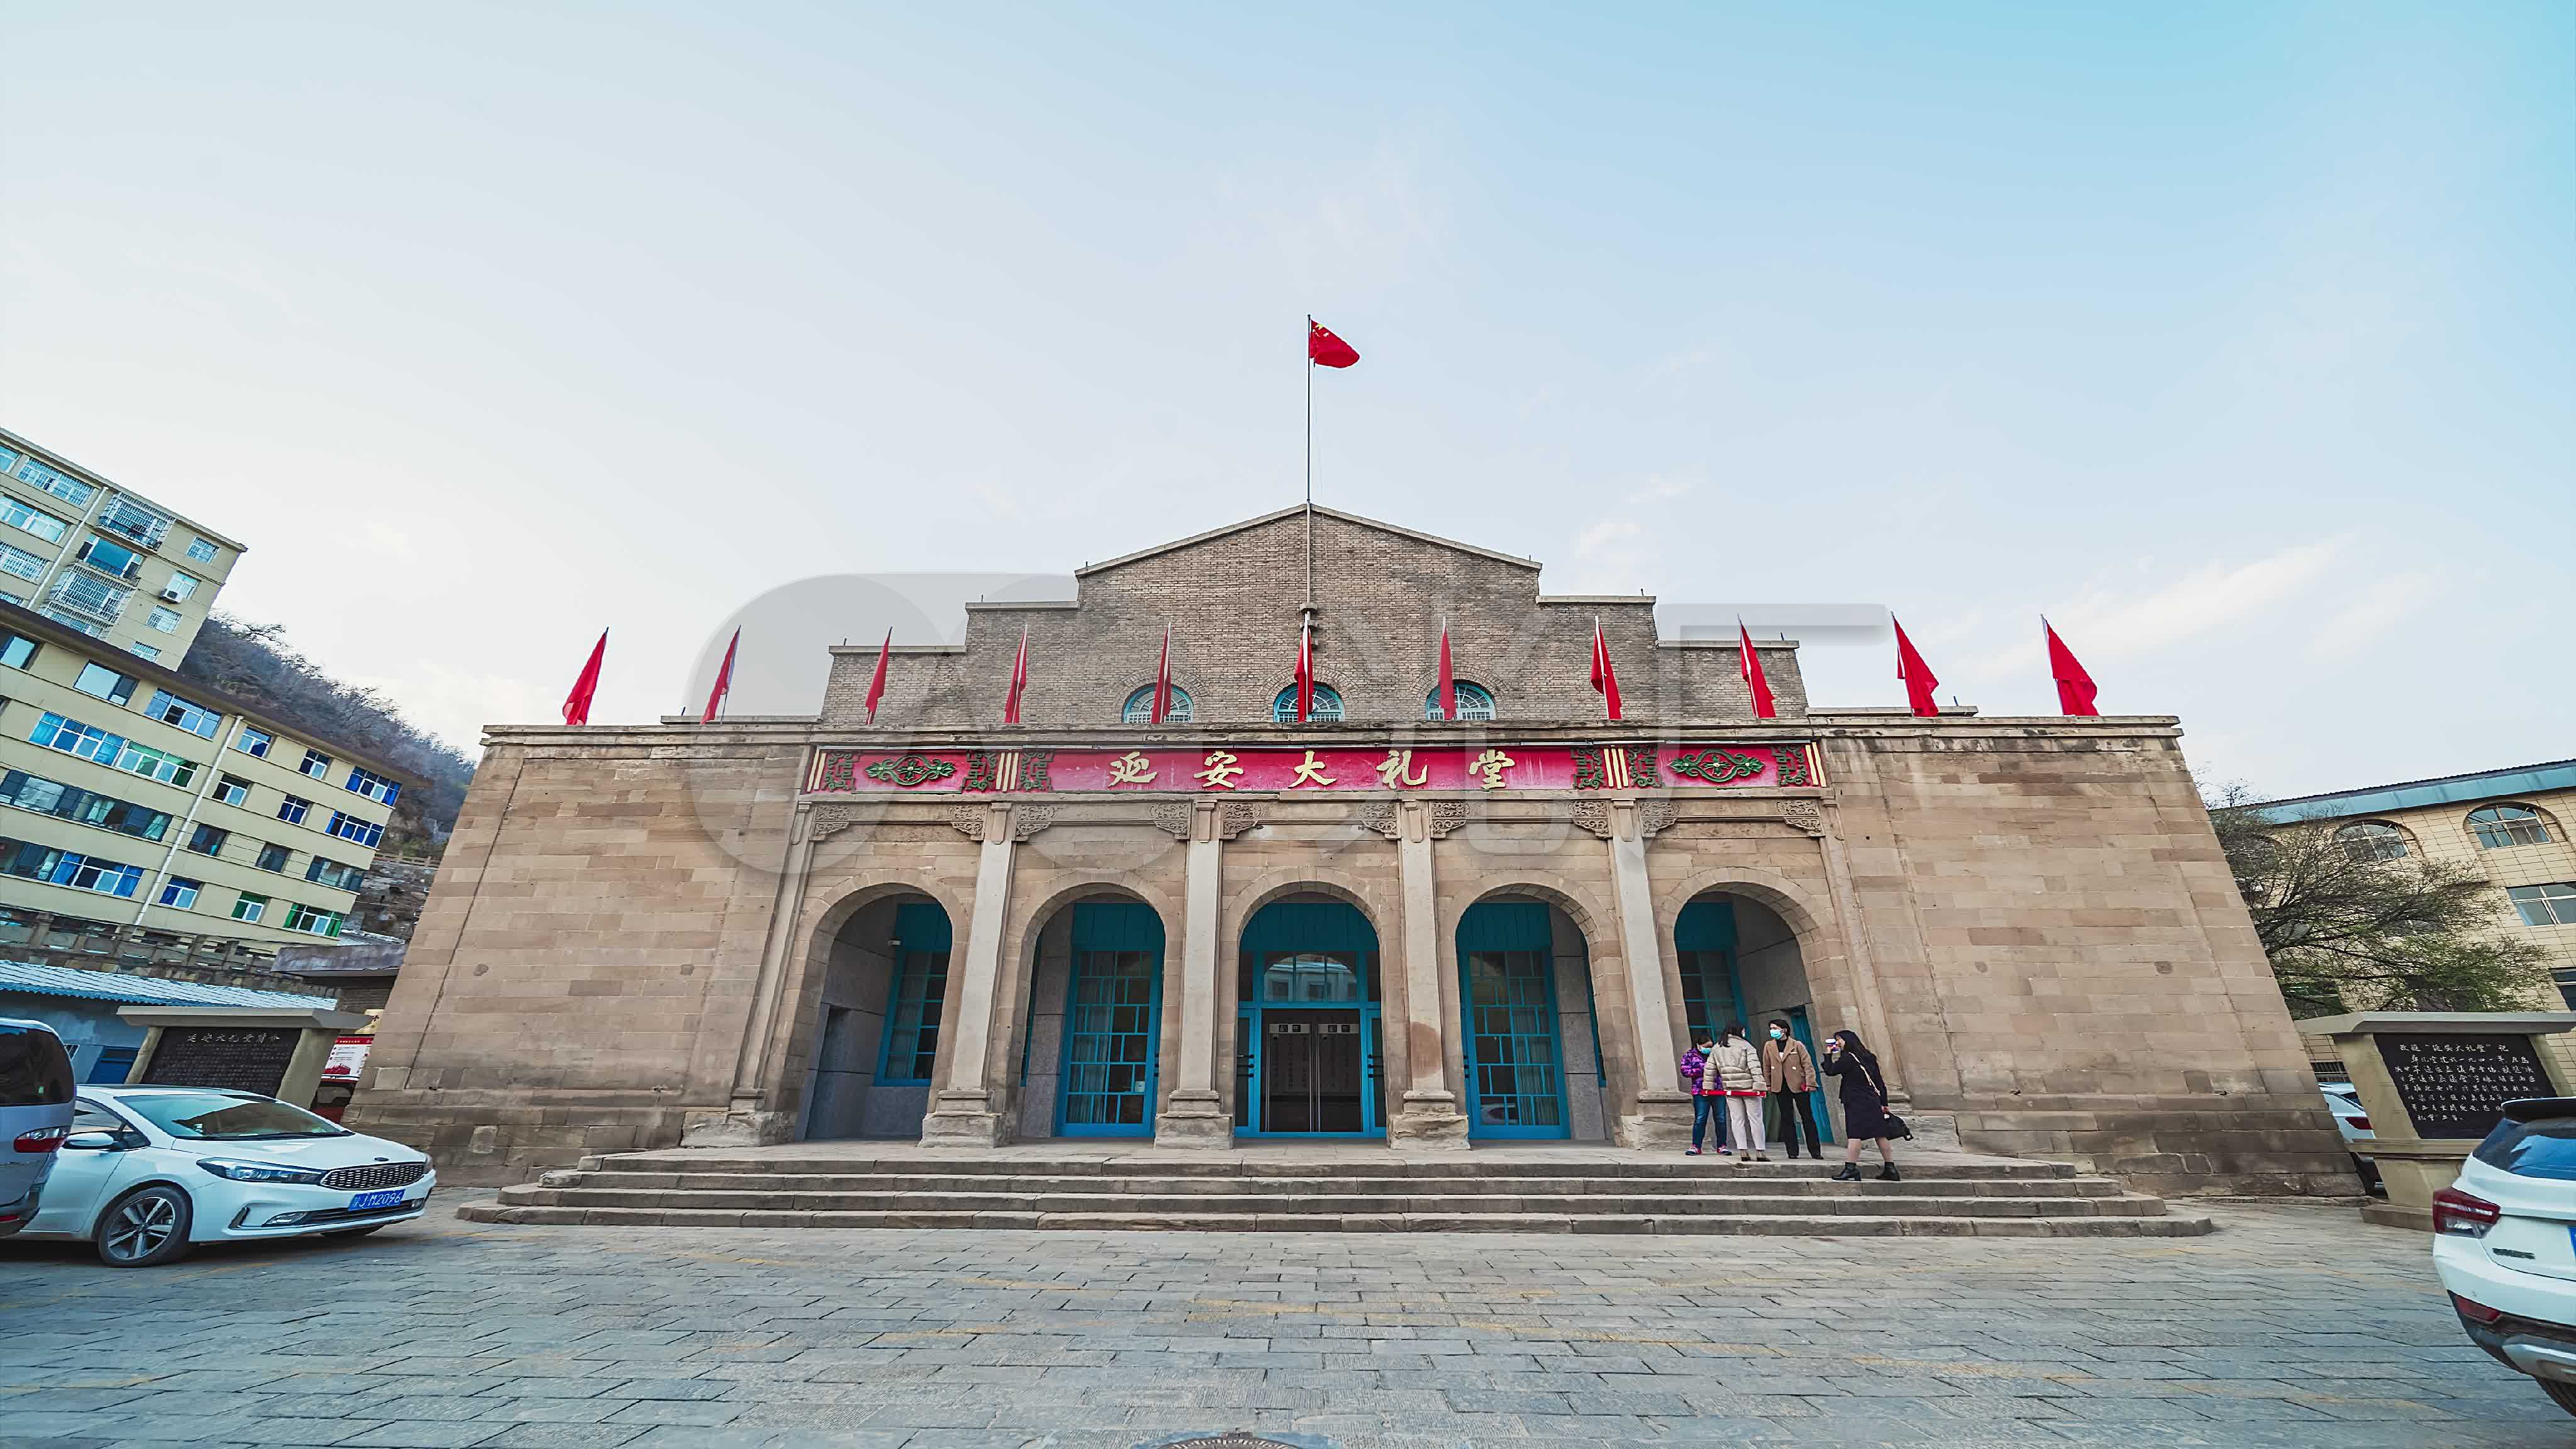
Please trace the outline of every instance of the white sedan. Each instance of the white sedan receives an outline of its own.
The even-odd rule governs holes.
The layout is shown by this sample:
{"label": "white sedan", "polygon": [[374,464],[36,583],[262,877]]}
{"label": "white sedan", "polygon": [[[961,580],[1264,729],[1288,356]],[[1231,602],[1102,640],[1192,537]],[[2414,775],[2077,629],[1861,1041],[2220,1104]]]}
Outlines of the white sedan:
{"label": "white sedan", "polygon": [[255,1093],[206,1088],[146,1086],[83,1087],[41,1202],[23,1237],[93,1240],[103,1261],[117,1267],[173,1262],[197,1243],[305,1236],[355,1236],[420,1215],[436,1180],[427,1157],[408,1146],[351,1132],[309,1112]]}
{"label": "white sedan", "polygon": [[2576,1415],[2576,1097],[2517,1101],[2506,1105],[2504,1118],[2464,1164],[2456,1183],[2433,1197],[2436,1271],[2471,1339],[2500,1361],[2535,1379],[2559,1406]]}

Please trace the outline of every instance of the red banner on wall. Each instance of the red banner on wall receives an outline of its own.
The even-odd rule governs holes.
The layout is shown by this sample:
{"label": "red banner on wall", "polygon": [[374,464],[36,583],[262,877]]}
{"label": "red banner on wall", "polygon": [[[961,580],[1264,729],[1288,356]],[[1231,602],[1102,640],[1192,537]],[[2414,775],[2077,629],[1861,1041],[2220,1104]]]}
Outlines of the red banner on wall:
{"label": "red banner on wall", "polygon": [[1048,750],[819,751],[807,783],[807,793],[1185,792],[1540,791],[1812,786],[1820,782],[1813,746],[1806,744],[1781,745],[1407,748],[1230,749]]}

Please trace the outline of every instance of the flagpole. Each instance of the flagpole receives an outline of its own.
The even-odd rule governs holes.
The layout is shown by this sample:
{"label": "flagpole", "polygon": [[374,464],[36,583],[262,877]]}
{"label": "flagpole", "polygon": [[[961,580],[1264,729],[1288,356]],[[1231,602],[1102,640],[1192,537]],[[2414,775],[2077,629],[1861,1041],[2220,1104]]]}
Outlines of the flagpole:
{"label": "flagpole", "polygon": [[1305,339],[1308,361],[1305,379],[1305,436],[1304,505],[1305,551],[1306,555],[1304,612],[1311,617],[1314,607],[1314,529],[1312,489],[1313,338],[1314,319],[1308,314],[1309,331]]}

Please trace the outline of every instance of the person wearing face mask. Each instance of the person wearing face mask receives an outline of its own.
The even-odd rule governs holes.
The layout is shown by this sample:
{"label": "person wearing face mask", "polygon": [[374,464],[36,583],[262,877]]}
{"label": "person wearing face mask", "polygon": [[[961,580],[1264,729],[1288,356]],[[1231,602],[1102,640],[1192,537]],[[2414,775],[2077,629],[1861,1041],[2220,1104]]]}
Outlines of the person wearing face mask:
{"label": "person wearing face mask", "polygon": [[1864,1141],[1875,1140],[1883,1164],[1877,1180],[1900,1181],[1889,1135],[1888,1096],[1877,1060],[1853,1031],[1841,1030],[1828,1039],[1823,1074],[1839,1078],[1839,1095],[1844,1113],[1844,1128],[1847,1141],[1846,1162],[1833,1181],[1862,1181],[1858,1160]]}
{"label": "person wearing face mask", "polygon": [[1722,1107],[1722,1096],[1704,1087],[1708,1055],[1715,1044],[1709,1032],[1702,1030],[1693,1033],[1693,1044],[1678,1063],[1684,1089],[1692,1094],[1694,1113],[1691,1145],[1685,1155],[1702,1155],[1705,1133],[1711,1122],[1715,1123],[1720,1155],[1727,1153],[1726,1122]]}
{"label": "person wearing face mask", "polygon": [[1709,1052],[1703,1078],[1703,1089],[1723,1097],[1729,1134],[1734,1146],[1736,1163],[1740,1166],[1750,1161],[1768,1162],[1760,1102],[1764,1093],[1761,1057],[1745,1036],[1743,1023],[1731,1022]]}
{"label": "person wearing face mask", "polygon": [[1777,1108],[1787,1156],[1792,1161],[1799,1157],[1800,1132],[1803,1128],[1808,1156],[1821,1160],[1821,1146],[1810,1097],[1816,1086],[1815,1065],[1803,1044],[1791,1035],[1787,1021],[1775,1018],[1768,1025],[1768,1040],[1760,1049],[1768,1094]]}

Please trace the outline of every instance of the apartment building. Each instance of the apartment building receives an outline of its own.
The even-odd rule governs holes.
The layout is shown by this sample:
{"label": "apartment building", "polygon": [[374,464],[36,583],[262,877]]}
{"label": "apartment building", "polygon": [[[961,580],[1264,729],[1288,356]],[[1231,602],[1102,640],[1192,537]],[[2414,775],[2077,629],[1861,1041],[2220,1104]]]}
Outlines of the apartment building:
{"label": "apartment building", "polygon": [[0,602],[28,608],[57,623],[144,660],[174,667],[185,654],[245,546],[8,431],[0,428]]}
{"label": "apartment building", "polygon": [[12,603],[0,603],[0,877],[0,908],[177,933],[220,934],[274,944],[338,938],[357,898],[401,789],[418,781],[393,767],[310,735],[140,657],[133,649]]}

